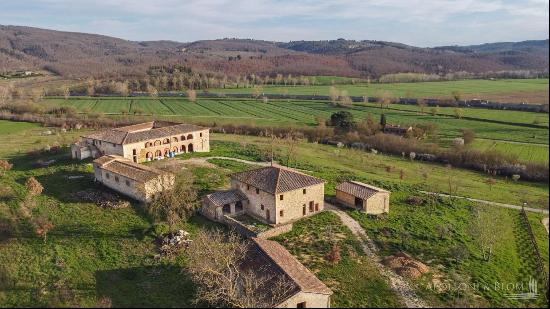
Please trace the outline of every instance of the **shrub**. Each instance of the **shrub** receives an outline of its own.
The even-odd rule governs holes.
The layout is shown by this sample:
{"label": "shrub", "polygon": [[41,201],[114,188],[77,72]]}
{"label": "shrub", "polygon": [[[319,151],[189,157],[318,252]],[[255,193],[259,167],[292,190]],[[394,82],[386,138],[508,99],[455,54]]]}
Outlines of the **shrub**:
{"label": "shrub", "polygon": [[407,203],[407,204],[411,205],[416,206],[424,204],[425,201],[424,198],[423,198],[419,196],[409,196],[406,201]]}
{"label": "shrub", "polygon": [[5,160],[0,160],[0,170],[6,170],[4,171],[11,170],[12,166],[14,165]]}
{"label": "shrub", "polygon": [[464,144],[467,145],[471,143],[475,140],[475,133],[473,130],[469,129],[463,129],[462,132],[462,137],[464,141]]}
{"label": "shrub", "polygon": [[169,228],[167,224],[162,223],[158,223],[153,226],[153,231],[154,237],[159,238],[169,233]]}
{"label": "shrub", "polygon": [[340,245],[334,244],[330,251],[327,255],[326,257],[327,261],[328,261],[333,264],[338,264],[341,260],[341,250],[339,246]]}
{"label": "shrub", "polygon": [[33,177],[29,177],[31,178],[28,178],[25,184],[26,187],[30,194],[33,196],[41,194],[44,188],[43,187],[40,182]]}

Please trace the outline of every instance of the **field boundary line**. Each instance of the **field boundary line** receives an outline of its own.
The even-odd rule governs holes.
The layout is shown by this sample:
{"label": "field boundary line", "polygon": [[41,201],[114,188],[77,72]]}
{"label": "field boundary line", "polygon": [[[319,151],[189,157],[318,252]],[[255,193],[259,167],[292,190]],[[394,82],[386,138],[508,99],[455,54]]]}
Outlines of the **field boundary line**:
{"label": "field boundary line", "polygon": [[169,105],[165,103],[163,99],[159,99],[159,100],[163,106],[164,106],[169,110],[173,113],[171,114],[176,114],[176,113]]}
{"label": "field boundary line", "polygon": [[535,213],[539,213],[548,215],[550,210],[536,208],[532,208],[514,205],[484,200],[466,197],[460,196],[451,195],[442,193],[423,191],[418,192],[429,195],[433,195],[434,194],[441,197],[452,198],[462,199],[470,201],[475,202],[486,204],[503,208],[518,210],[523,210]]}
{"label": "field boundary line", "polygon": [[542,276],[543,281],[545,285],[545,289],[546,291],[545,295],[547,300],[549,295],[549,286],[548,275],[545,269],[543,260],[534,234],[526,212],[524,208],[521,211],[521,217],[525,225],[530,238],[537,263],[537,270]]}

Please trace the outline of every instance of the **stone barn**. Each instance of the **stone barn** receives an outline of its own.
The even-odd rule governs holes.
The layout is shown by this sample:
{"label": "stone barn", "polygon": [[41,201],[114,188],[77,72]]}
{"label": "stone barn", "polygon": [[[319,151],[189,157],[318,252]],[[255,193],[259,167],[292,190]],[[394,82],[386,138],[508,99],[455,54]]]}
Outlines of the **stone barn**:
{"label": "stone barn", "polygon": [[153,199],[155,195],[165,190],[169,190],[173,188],[175,181],[175,176],[174,174],[147,166],[135,163],[128,159],[120,156],[108,155],[99,158],[93,161],[95,180],[112,189],[120,193],[142,202],[149,202]]}
{"label": "stone barn", "polygon": [[336,188],[336,199],[340,204],[363,211],[368,214],[373,214],[377,215],[389,212],[389,206],[390,192],[380,188],[357,181],[349,181],[339,184]]}

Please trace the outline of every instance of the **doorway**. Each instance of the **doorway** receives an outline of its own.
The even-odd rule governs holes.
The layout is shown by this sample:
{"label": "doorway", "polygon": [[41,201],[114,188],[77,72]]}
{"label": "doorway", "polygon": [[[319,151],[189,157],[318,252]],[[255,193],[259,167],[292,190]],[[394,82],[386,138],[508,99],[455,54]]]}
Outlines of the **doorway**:
{"label": "doorway", "polygon": [[363,209],[363,199],[359,198],[360,197],[355,197],[355,207],[360,210]]}

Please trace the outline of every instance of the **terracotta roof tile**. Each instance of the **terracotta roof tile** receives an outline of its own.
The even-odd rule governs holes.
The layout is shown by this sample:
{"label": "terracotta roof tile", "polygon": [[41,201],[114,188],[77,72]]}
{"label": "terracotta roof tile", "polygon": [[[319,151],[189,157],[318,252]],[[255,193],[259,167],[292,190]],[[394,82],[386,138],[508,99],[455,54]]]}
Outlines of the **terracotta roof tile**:
{"label": "terracotta roof tile", "polygon": [[283,247],[283,246],[276,242],[259,238],[252,238],[253,241],[265,255],[283,271],[299,288],[302,292],[325,294],[331,295],[332,291],[309,270],[303,265]]}
{"label": "terracotta roof tile", "polygon": [[246,196],[243,194],[238,190],[230,190],[226,191],[219,191],[208,195],[205,197],[215,205],[218,206],[222,206],[226,204],[229,204],[234,203],[239,201],[243,201],[247,200]]}
{"label": "terracotta roof tile", "polygon": [[125,177],[139,182],[145,182],[155,178],[162,174],[168,173],[160,170],[147,166],[135,163],[123,157],[112,155],[106,155],[94,160],[95,165],[96,163],[99,167],[105,170]]}
{"label": "terracotta roof tile", "polygon": [[107,130],[86,135],[85,138],[95,139],[116,144],[130,144],[153,139],[158,139],[203,130],[207,129],[206,128],[190,124],[186,124],[169,122],[163,122],[155,121]]}
{"label": "terracotta roof tile", "polygon": [[389,192],[389,191],[370,185],[361,182],[353,181],[344,182],[336,186],[336,190],[344,192],[356,197],[362,198],[363,199],[367,199],[380,192]]}
{"label": "terracotta roof tile", "polygon": [[325,182],[320,179],[286,168],[275,166],[270,166],[237,173],[232,175],[231,177],[237,180],[255,187],[269,193],[274,194],[286,192],[323,183]]}

